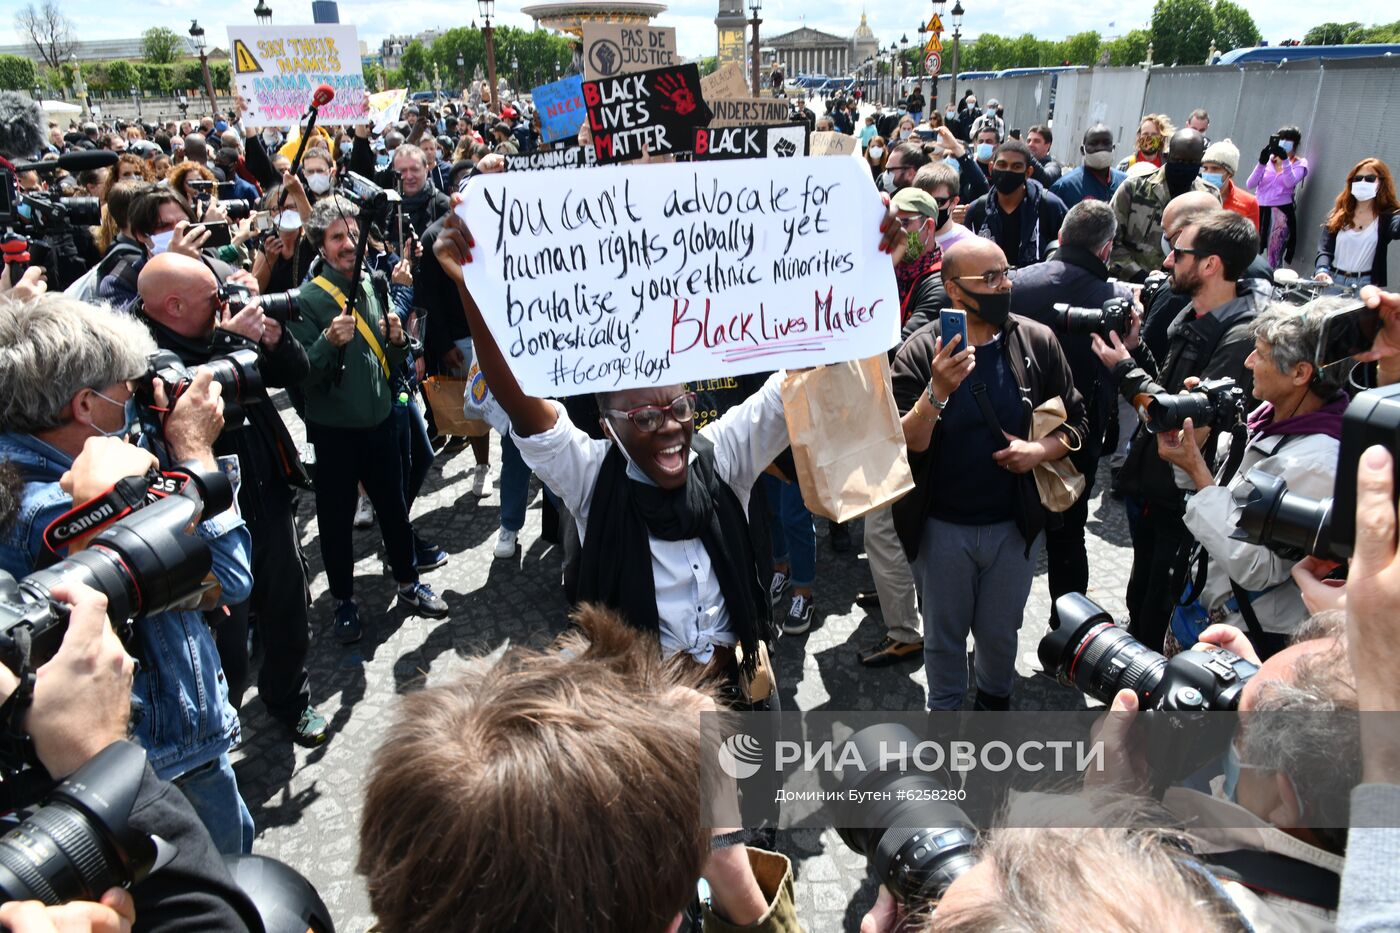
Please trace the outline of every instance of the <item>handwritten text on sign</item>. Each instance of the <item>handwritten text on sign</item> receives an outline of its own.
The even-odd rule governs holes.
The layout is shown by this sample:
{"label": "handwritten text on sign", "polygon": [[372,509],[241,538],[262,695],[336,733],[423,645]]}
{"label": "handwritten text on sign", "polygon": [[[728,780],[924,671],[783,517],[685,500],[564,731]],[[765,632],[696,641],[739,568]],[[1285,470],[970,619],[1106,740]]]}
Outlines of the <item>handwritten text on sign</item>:
{"label": "handwritten text on sign", "polygon": [[887,350],[898,338],[899,310],[890,258],[877,249],[883,208],[864,166],[853,159],[797,158],[641,165],[616,171],[480,175],[471,182],[460,211],[477,241],[473,262],[463,266],[467,284],[522,387],[532,395],[555,396],[678,382],[867,357]]}
{"label": "handwritten text on sign", "polygon": [[344,125],[368,122],[369,104],[361,68],[356,27],[340,25],[236,26],[228,29],[235,83],[248,108],[243,120],[245,126],[295,126],[303,116],[317,86],[324,83],[333,89],[336,97],[319,111],[318,122],[322,125]]}

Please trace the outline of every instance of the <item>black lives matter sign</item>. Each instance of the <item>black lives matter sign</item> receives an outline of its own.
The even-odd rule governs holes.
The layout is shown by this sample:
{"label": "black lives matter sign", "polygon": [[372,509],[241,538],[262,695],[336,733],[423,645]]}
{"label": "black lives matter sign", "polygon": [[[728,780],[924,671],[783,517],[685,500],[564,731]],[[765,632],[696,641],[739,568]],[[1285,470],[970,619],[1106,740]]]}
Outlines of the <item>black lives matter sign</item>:
{"label": "black lives matter sign", "polygon": [[689,64],[583,83],[583,92],[591,133],[599,165],[638,159],[647,153],[655,155],[689,150],[693,142],[693,130],[709,123],[712,115],[700,92],[700,79],[697,65]]}
{"label": "black lives matter sign", "polygon": [[694,131],[693,158],[697,161],[748,158],[783,158],[807,155],[807,128],[805,122],[775,126],[753,126],[747,127],[699,128]]}

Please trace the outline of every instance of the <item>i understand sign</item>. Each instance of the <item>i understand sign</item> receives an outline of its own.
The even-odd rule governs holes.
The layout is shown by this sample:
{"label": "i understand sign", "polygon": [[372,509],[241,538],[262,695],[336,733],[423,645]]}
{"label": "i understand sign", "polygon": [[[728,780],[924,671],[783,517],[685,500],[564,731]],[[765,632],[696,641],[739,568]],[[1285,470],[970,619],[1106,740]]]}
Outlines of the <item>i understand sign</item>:
{"label": "i understand sign", "polygon": [[477,243],[472,262],[464,266],[465,281],[524,390],[536,396],[556,396],[711,378],[864,358],[888,350],[899,337],[899,306],[890,258],[878,250],[880,220],[885,212],[866,168],[854,159],[789,159],[657,164],[588,172],[482,175],[473,179],[459,208]]}
{"label": "i understand sign", "polygon": [[229,26],[230,61],[237,90],[248,106],[243,118],[244,126],[295,126],[302,118],[318,85],[327,84],[336,92],[333,100],[319,110],[318,123],[325,126],[369,123],[369,105],[361,65],[355,26],[338,25]]}

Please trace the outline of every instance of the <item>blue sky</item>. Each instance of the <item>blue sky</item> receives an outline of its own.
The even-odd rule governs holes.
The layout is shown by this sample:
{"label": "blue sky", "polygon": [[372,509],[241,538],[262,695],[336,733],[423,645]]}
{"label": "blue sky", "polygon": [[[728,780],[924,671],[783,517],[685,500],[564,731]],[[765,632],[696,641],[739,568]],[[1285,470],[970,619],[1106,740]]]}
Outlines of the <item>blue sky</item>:
{"label": "blue sky", "polygon": [[[183,33],[190,18],[199,17],[213,44],[224,46],[227,24],[252,24],[254,0],[210,4],[205,0],[58,0],[66,13],[77,25],[80,38],[120,38],[136,36],[152,25],[166,25]],[[1107,37],[1147,24],[1153,0],[1127,0],[1113,5],[1085,3],[1081,0],[1043,0],[1015,5],[1010,19],[1004,4],[965,0],[964,35],[974,36],[982,30],[1015,34],[1030,32],[1048,39],[1094,28]],[[810,3],[797,0],[764,0],[762,33],[773,35],[804,25],[845,36],[854,32],[863,8],[877,37],[886,45],[907,33],[916,42],[916,23],[933,9],[930,3],[900,3],[893,0],[824,0]],[[341,22],[359,26],[359,36],[374,45],[385,34],[469,24],[477,5],[470,1],[451,4],[426,0],[340,0]],[[1243,0],[1270,43],[1301,36],[1309,27],[1328,20],[1349,18],[1321,4],[1291,0]],[[715,53],[713,18],[718,4],[712,0],[669,0],[668,9],[656,22],[676,27],[680,52],[690,57]],[[275,22],[311,22],[310,0],[269,0]],[[519,11],[520,4],[497,2],[499,22],[528,27],[533,22]],[[11,17],[0,23],[0,43],[20,42]],[[18,10],[19,0],[5,7]]]}

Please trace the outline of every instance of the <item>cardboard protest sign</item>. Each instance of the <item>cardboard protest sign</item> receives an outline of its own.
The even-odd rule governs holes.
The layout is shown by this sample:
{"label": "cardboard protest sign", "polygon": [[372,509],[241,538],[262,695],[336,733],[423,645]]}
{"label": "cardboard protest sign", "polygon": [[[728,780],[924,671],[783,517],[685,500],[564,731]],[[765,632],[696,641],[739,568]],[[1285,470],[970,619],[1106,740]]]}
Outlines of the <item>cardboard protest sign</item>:
{"label": "cardboard protest sign", "polygon": [[382,134],[390,124],[398,119],[407,97],[408,92],[406,88],[379,92],[368,95],[369,121],[373,125],[374,132]]}
{"label": "cardboard protest sign", "polygon": [[731,61],[701,79],[702,94],[707,101],[713,98],[742,98],[748,95],[750,91],[741,64]]}
{"label": "cardboard protest sign", "polygon": [[706,101],[714,115],[709,125],[717,127],[775,124],[788,122],[792,117],[791,105],[784,99],[773,99],[742,97],[734,98],[706,97]]}
{"label": "cardboard protest sign", "polygon": [[620,170],[539,174],[523,179],[509,173],[480,175],[471,181],[459,210],[478,244],[471,262],[463,266],[466,283],[524,391],[543,397],[706,379],[862,358],[885,352],[898,340],[899,307],[891,259],[879,250],[879,224],[885,212],[866,167],[853,159],[796,159],[647,164]]}
{"label": "cardboard protest sign", "polygon": [[697,161],[744,158],[788,158],[807,154],[807,130],[805,122],[772,127],[754,127],[698,128],[694,131],[693,158]]}
{"label": "cardboard protest sign", "polygon": [[345,25],[270,25],[266,26],[231,26],[228,30],[232,70],[237,90],[248,106],[243,119],[244,126],[288,126],[297,124],[304,114],[318,84],[328,84],[336,94],[333,100],[319,110],[319,125],[346,125],[368,122],[369,105],[359,57],[356,27]]}
{"label": "cardboard protest sign", "polygon": [[688,150],[692,143],[693,129],[710,123],[711,113],[700,96],[698,67],[690,64],[676,67],[656,69],[616,78],[583,82],[583,89],[588,121],[599,163],[606,164],[641,158],[644,148],[652,155]]}
{"label": "cardboard protest sign", "polygon": [[554,168],[576,168],[596,165],[597,161],[593,146],[571,146],[562,149],[550,150],[539,150],[529,153],[505,156],[506,171],[536,171]]}
{"label": "cardboard protest sign", "polygon": [[834,131],[817,131],[810,134],[809,146],[811,155],[815,156],[826,155],[852,155],[858,149],[858,142],[857,137]]}
{"label": "cardboard protest sign", "polygon": [[585,23],[582,30],[583,46],[584,78],[590,81],[664,67],[680,64],[676,51],[676,32],[674,28],[642,25],[622,25],[602,23]]}
{"label": "cardboard protest sign", "polygon": [[576,136],[587,116],[582,93],[582,78],[576,74],[558,81],[535,88],[532,92],[532,100],[540,116],[542,141],[548,143]]}

